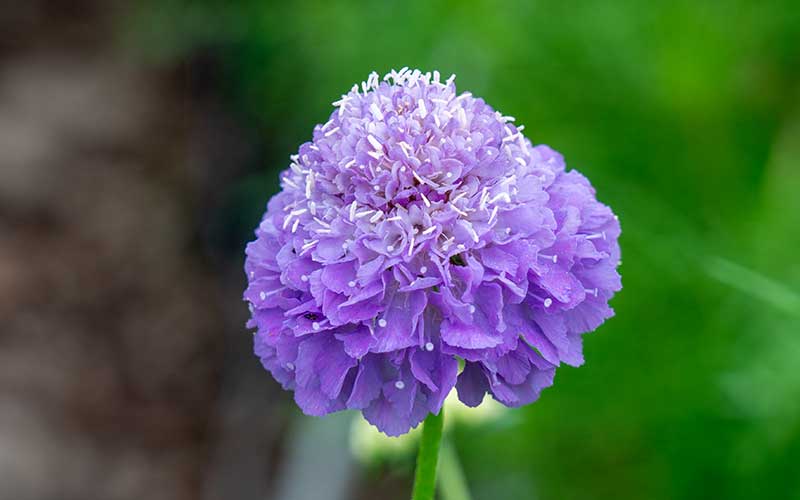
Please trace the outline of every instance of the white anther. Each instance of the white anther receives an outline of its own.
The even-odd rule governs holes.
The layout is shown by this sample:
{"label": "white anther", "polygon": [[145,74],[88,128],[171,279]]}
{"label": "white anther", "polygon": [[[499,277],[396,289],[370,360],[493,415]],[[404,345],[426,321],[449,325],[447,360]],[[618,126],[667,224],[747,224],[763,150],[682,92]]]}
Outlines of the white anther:
{"label": "white anther", "polygon": [[552,299],[550,298],[546,298],[544,301],[544,305],[546,308],[551,306],[552,304]]}
{"label": "white anther", "polygon": [[380,318],[382,319],[379,319],[378,324],[381,328],[383,328],[387,326],[387,322],[384,318]]}
{"label": "white anther", "polygon": [[300,278],[302,282],[308,282],[309,278],[307,275],[302,275]]}
{"label": "white anther", "polygon": [[355,220],[354,219],[356,214],[357,204],[357,203],[355,200],[351,203],[349,211],[349,218],[351,222]]}
{"label": "white anther", "polygon": [[427,271],[428,270],[426,266],[421,266],[419,270],[420,274],[425,274]]}
{"label": "white anther", "polygon": [[601,239],[606,240],[606,235],[605,231],[601,231],[603,232],[587,235],[585,239],[588,240]]}
{"label": "white anther", "polygon": [[263,291],[262,290],[259,294],[259,296],[261,300],[265,300],[266,298],[266,293]]}
{"label": "white anther", "polygon": [[394,383],[395,387],[399,390],[403,390],[405,387],[405,385],[403,381],[401,381],[399,380]]}
{"label": "white anther", "polygon": [[420,192],[421,197],[422,197],[426,207],[430,207],[431,205],[431,203],[424,193]]}
{"label": "white anther", "polygon": [[418,102],[418,108],[420,112],[420,115],[424,118],[427,114],[427,110],[424,102],[423,99],[419,99]]}
{"label": "white anther", "polygon": [[370,134],[370,135],[366,136],[371,145],[377,150],[382,150],[382,145],[375,137]]}
{"label": "white anther", "polygon": [[312,325],[312,329],[316,331],[320,329],[320,324],[317,322],[313,322]]}
{"label": "white anther", "polygon": [[431,350],[432,352],[434,348],[434,344],[431,342],[427,342],[425,345],[425,349],[430,352]]}
{"label": "white anther", "polygon": [[294,370],[295,366],[293,363],[289,362],[284,366],[289,370]]}
{"label": "white anther", "polygon": [[473,305],[469,305],[469,310],[471,314],[474,314],[476,310],[475,306]]}
{"label": "white anther", "polygon": [[394,249],[395,249],[393,245],[388,245],[386,248],[387,251],[390,252],[394,251]]}
{"label": "white anther", "polygon": [[356,282],[351,280],[351,281],[348,282],[348,286],[352,288],[356,286]]}

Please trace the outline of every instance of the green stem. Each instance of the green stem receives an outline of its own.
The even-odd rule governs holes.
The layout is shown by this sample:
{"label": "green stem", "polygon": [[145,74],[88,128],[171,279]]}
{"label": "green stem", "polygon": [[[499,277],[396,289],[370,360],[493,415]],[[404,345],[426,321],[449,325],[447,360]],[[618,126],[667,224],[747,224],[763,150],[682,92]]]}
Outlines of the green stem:
{"label": "green stem", "polygon": [[433,500],[435,491],[437,465],[443,427],[444,411],[442,408],[438,415],[429,414],[423,424],[422,435],[417,460],[414,484],[412,496],[412,500]]}

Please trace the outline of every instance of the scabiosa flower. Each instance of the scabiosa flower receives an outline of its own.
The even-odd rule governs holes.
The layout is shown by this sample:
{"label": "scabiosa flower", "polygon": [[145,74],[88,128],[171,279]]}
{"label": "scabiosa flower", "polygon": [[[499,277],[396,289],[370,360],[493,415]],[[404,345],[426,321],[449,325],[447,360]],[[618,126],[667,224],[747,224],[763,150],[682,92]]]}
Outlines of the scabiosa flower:
{"label": "scabiosa flower", "polygon": [[418,425],[429,413],[438,413],[448,393],[456,386],[460,400],[471,407],[480,404],[486,392],[508,407],[535,402],[542,389],[552,384],[556,367],[563,363],[575,366],[583,363],[581,335],[593,330],[614,313],[607,302],[622,285],[618,274],[620,225],[610,209],[596,200],[590,181],[574,170],[567,173],[562,156],[545,145],[533,146],[514,122],[468,92],[457,94],[453,76],[441,83],[439,75],[404,69],[379,78],[375,73],[340,99],[328,122],[315,128],[312,141],[302,145],[281,177],[281,191],[271,199],[253,241],[247,247],[245,269],[250,283],[244,295],[251,307],[256,354],[306,414],[318,416],[345,409],[359,409],[367,420],[388,435],[399,435]]}

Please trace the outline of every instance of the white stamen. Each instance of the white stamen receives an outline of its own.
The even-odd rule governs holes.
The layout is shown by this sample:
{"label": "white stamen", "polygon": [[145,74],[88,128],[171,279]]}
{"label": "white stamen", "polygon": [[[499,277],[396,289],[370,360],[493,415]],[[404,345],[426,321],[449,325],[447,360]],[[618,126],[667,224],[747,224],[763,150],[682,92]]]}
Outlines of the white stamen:
{"label": "white stamen", "polygon": [[264,291],[261,291],[259,294],[259,296],[261,300],[265,300],[267,295],[266,294]]}
{"label": "white stamen", "polygon": [[434,350],[434,344],[431,342],[427,342],[425,345],[425,349],[430,352]]}
{"label": "white stamen", "polygon": [[311,198],[311,195],[314,184],[314,172],[309,172],[309,173],[306,178],[306,186],[305,190],[306,198]]}
{"label": "white stamen", "polygon": [[395,249],[393,245],[388,245],[386,248],[387,251],[390,252],[394,251],[394,249]]}
{"label": "white stamen", "polygon": [[471,314],[474,314],[476,310],[475,306],[470,304],[469,306],[469,310]]}
{"label": "white stamen", "polygon": [[498,210],[498,206],[494,206],[490,215],[488,222],[490,224],[493,222],[497,214]]}
{"label": "white stamen", "polygon": [[366,211],[359,212],[355,214],[355,218],[358,219],[365,217],[373,213],[373,210],[364,210]]}
{"label": "white stamen", "polygon": [[376,213],[371,217],[370,217],[369,221],[374,224],[375,223],[383,216],[383,212],[379,211],[374,212]]}
{"label": "white stamen", "polygon": [[313,322],[312,325],[312,329],[316,331],[320,329],[320,324],[317,322]]}
{"label": "white stamen", "polygon": [[402,220],[402,217],[400,216],[392,216],[394,217],[387,218],[386,221],[389,222],[398,221]]}
{"label": "white stamen", "polygon": [[382,144],[372,135],[370,133],[367,137],[367,138],[371,145],[377,150],[382,150],[383,148]]}
{"label": "white stamen", "polygon": [[600,239],[606,240],[606,235],[605,231],[600,232],[602,233],[596,233],[588,235],[587,235],[585,239],[588,240]]}
{"label": "white stamen", "polygon": [[405,385],[403,381],[398,380],[398,381],[395,382],[395,387],[399,390],[403,390],[405,387]]}
{"label": "white stamen", "polygon": [[383,114],[378,107],[377,104],[373,102],[370,106],[370,109],[375,119],[380,121],[384,119],[384,115]]}
{"label": "white stamen", "polygon": [[465,211],[461,210],[453,205],[450,205],[450,208],[459,214],[464,217],[468,217],[468,215]]}
{"label": "white stamen", "polygon": [[546,298],[544,301],[544,306],[547,308],[551,306],[552,304],[552,299],[550,298]]}
{"label": "white stamen", "polygon": [[427,235],[433,233],[438,228],[435,226],[431,226],[423,231],[422,233],[423,235]]}
{"label": "white stamen", "polygon": [[355,216],[357,207],[357,203],[355,200],[351,203],[349,213],[349,218],[351,222],[355,220]]}
{"label": "white stamen", "polygon": [[426,266],[421,266],[419,270],[420,274],[425,274],[427,271],[428,270]]}
{"label": "white stamen", "polygon": [[383,155],[379,152],[375,151],[368,151],[367,154],[377,160],[380,160],[382,156]]}
{"label": "white stamen", "polygon": [[431,203],[424,193],[420,192],[421,197],[422,197],[426,207],[430,207],[431,205]]}
{"label": "white stamen", "polygon": [[340,130],[340,127],[336,127],[324,133],[324,137],[328,137],[334,134]]}
{"label": "white stamen", "polygon": [[351,280],[351,281],[348,282],[348,286],[352,288],[356,286],[356,282]]}
{"label": "white stamen", "polygon": [[420,116],[424,118],[427,114],[427,110],[424,102],[423,99],[419,99],[418,102],[418,108],[420,112]]}
{"label": "white stamen", "polygon": [[385,319],[381,318],[380,320],[379,318],[378,325],[382,328],[383,328],[387,326],[387,322]]}
{"label": "white stamen", "polygon": [[495,203],[499,200],[501,200],[501,199],[507,203],[511,203],[511,199],[508,193],[506,192],[501,192],[489,201],[491,203]]}
{"label": "white stamen", "polygon": [[293,363],[289,362],[287,362],[285,366],[289,371],[294,370],[295,366]]}
{"label": "white stamen", "polygon": [[291,231],[293,233],[295,233],[299,225],[300,221],[299,219],[296,219],[294,223],[293,224]]}
{"label": "white stamen", "polygon": [[347,169],[354,165],[356,163],[356,159],[354,158],[352,159],[344,165],[344,168]]}
{"label": "white stamen", "polygon": [[300,278],[302,282],[308,282],[309,278],[307,275],[302,275]]}
{"label": "white stamen", "polygon": [[558,260],[558,256],[556,255],[550,255],[540,254],[539,257],[551,260],[554,264],[557,264]]}
{"label": "white stamen", "polygon": [[455,203],[467,194],[465,191],[463,191],[461,192],[450,200],[451,203]]}

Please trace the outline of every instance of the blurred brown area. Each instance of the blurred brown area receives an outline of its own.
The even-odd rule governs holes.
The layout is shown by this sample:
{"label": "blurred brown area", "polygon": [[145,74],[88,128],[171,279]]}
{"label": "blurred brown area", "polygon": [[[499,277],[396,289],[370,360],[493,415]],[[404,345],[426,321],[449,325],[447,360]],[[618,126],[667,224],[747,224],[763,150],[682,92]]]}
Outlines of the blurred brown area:
{"label": "blurred brown area", "polygon": [[[68,2],[30,1],[6,6],[0,16],[0,198],[0,499],[178,499],[203,497],[225,425],[225,416],[216,410],[226,362],[225,334],[242,336],[247,345],[237,269],[220,269],[202,243],[208,212],[221,188],[230,183],[244,145],[205,92],[186,83],[192,68],[156,67],[134,62],[114,40],[114,24],[126,11],[121,3],[85,0]],[[219,157],[227,157],[228,164],[214,164]],[[249,419],[261,413],[251,408]],[[259,461],[252,467],[261,473]]]}

